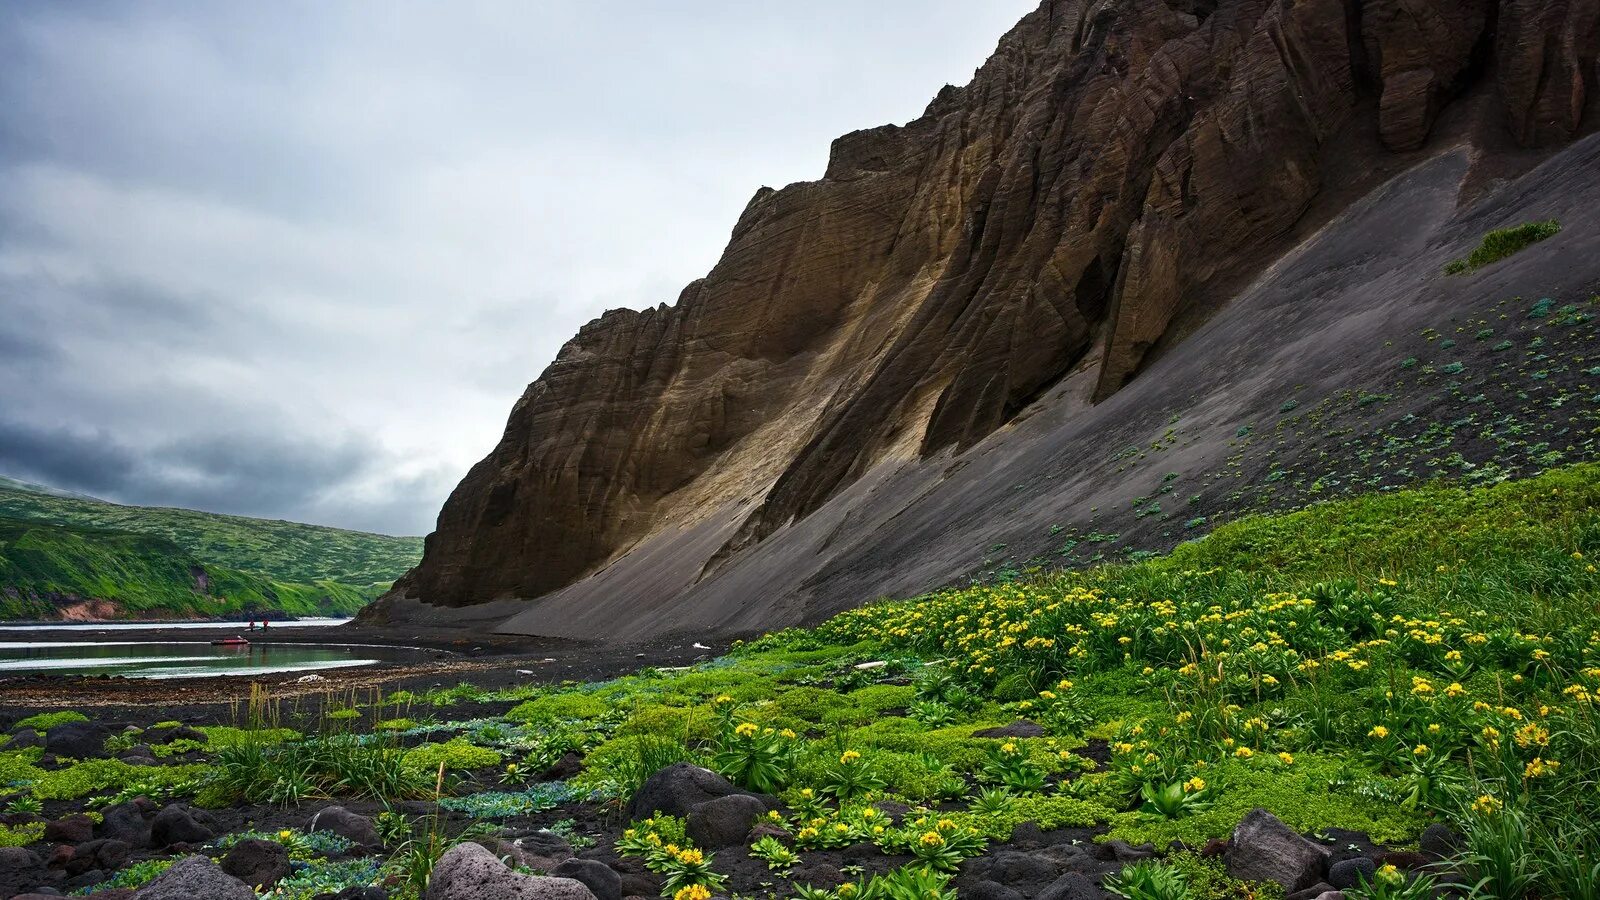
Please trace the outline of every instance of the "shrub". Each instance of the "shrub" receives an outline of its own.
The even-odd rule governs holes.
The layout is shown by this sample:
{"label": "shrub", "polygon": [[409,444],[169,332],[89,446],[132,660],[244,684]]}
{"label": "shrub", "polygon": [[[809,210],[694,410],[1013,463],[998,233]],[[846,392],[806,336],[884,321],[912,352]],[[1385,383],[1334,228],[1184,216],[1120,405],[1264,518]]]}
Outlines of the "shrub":
{"label": "shrub", "polygon": [[514,722],[551,722],[566,719],[591,719],[601,717],[611,709],[610,705],[598,698],[588,694],[576,692],[562,692],[526,701],[507,711],[505,718]]}
{"label": "shrub", "polygon": [[499,766],[502,759],[501,754],[491,749],[479,747],[460,737],[445,742],[427,743],[406,751],[403,757],[403,763],[407,768],[423,770],[428,773],[435,773],[441,764],[449,771],[472,770]]}
{"label": "shrub", "polygon": [[1459,274],[1481,268],[1511,256],[1532,245],[1558,234],[1563,227],[1555,220],[1528,223],[1487,233],[1477,248],[1466,258],[1453,261],[1445,268],[1447,274]]}
{"label": "shrub", "polygon": [[82,713],[69,710],[39,714],[28,717],[17,722],[14,728],[29,728],[43,732],[62,724],[90,721],[88,717]]}

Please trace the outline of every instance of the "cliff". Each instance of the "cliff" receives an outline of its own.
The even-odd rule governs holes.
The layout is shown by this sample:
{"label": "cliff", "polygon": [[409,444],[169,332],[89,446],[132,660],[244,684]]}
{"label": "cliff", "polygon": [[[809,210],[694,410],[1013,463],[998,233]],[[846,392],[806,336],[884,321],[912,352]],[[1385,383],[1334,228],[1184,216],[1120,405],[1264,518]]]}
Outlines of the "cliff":
{"label": "cliff", "polygon": [[[798,622],[878,595],[927,589],[984,565],[982,542],[1098,515],[1090,497],[1130,495],[1140,489],[1102,463],[1114,440],[1217,403],[1216,432],[1284,385],[1329,375],[1331,361],[1281,358],[1316,322],[1322,311],[1301,308],[1271,329],[1236,321],[1227,353],[1210,346],[1223,315],[1280,283],[1288,259],[1364,205],[1383,203],[1415,227],[1363,252],[1410,254],[1412,286],[1349,270],[1339,290],[1394,316],[1407,297],[1462,292],[1420,279],[1477,234],[1460,223],[1578,199],[1571,178],[1593,185],[1569,147],[1594,121],[1600,0],[1046,0],[1007,34],[968,86],[943,88],[918,120],[838,138],[822,179],[754,194],[716,267],[669,306],[609,312],[583,328],[514,406],[501,443],[469,472],[443,508],[421,562],[367,618],[396,621],[502,600],[452,618],[541,634],[632,637],[667,628],[750,630]],[[1343,348],[1327,387],[1354,385],[1362,350]],[[1507,193],[1514,178],[1544,177],[1548,196]],[[1031,508],[1008,512],[1011,484],[1033,484]],[[1364,233],[1321,238],[1346,248],[1383,230],[1369,222]],[[1571,177],[1533,168],[1559,152]],[[1579,291],[1592,262],[1564,274]],[[1585,241],[1571,229],[1547,254]]]}

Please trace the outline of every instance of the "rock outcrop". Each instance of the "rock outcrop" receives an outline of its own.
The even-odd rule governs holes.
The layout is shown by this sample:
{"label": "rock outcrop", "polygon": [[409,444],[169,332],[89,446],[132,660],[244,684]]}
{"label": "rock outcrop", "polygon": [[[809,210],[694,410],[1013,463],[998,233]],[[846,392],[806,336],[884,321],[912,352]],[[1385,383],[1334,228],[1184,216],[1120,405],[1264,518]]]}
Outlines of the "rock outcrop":
{"label": "rock outcrop", "polygon": [[[669,306],[608,312],[582,329],[514,406],[503,439],[449,497],[419,565],[365,615],[372,622],[425,614],[416,604],[449,608],[543,597],[536,631],[591,637],[595,623],[561,613],[599,601],[579,583],[618,565],[604,593],[633,595],[643,610],[723,577],[779,534],[832,509],[804,549],[766,551],[786,579],[766,616],[738,617],[730,599],[703,620],[752,628],[805,620],[820,611],[799,586],[822,575],[814,558],[848,532],[878,522],[862,497],[899,478],[895,491],[919,492],[973,458],[973,448],[1042,407],[1080,411],[1107,402],[1288,250],[1315,205],[1329,219],[1430,138],[1453,106],[1474,130],[1528,147],[1563,143],[1582,132],[1596,75],[1600,0],[1046,0],[1014,28],[966,87],[945,87],[917,120],[838,138],[822,180],[754,194],[716,267]],[[648,616],[622,622],[619,635],[647,626]]]}

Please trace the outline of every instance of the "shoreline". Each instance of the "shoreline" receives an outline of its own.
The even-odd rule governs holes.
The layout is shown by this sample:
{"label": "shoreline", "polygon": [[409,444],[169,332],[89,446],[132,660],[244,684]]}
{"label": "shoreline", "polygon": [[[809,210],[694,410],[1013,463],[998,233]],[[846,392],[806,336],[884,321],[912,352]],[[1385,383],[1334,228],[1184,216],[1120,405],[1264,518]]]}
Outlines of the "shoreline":
{"label": "shoreline", "polygon": [[[134,711],[156,706],[179,708],[204,718],[216,707],[246,702],[259,684],[275,697],[320,703],[339,695],[377,690],[425,690],[466,680],[490,690],[522,684],[604,680],[655,666],[681,666],[719,655],[729,649],[726,641],[715,642],[710,649],[696,648],[694,638],[665,638],[643,643],[619,645],[511,635],[485,635],[437,627],[344,625],[295,628],[269,634],[266,644],[333,644],[415,648],[433,652],[436,658],[417,662],[381,662],[370,665],[252,675],[175,677],[157,679],[113,676],[33,674],[0,677],[0,726],[44,708],[87,708]],[[109,631],[45,630],[29,633],[30,640],[98,643],[184,640],[194,634],[194,629],[175,630],[169,626]]]}

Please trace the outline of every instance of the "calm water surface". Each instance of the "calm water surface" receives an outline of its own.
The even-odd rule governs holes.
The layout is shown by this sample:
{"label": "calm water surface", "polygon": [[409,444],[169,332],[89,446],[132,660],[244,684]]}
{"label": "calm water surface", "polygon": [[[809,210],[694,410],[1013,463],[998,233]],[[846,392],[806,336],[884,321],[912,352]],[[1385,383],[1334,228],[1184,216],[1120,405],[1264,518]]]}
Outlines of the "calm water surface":
{"label": "calm water surface", "polygon": [[423,660],[432,654],[420,649],[370,645],[332,644],[284,644],[256,643],[246,646],[214,646],[207,642],[36,642],[0,642],[0,677],[19,674],[106,675],[146,678],[246,675],[307,671],[368,665],[388,661],[402,662]]}
{"label": "calm water surface", "polygon": [[[162,622],[148,623],[126,622],[20,624],[12,625],[0,625],[0,632],[75,631],[110,631],[167,629],[200,630],[214,630],[235,633],[246,629],[246,624],[243,620],[236,622]],[[294,621],[272,622],[268,629],[341,625],[349,622],[350,618],[307,618]]]}

